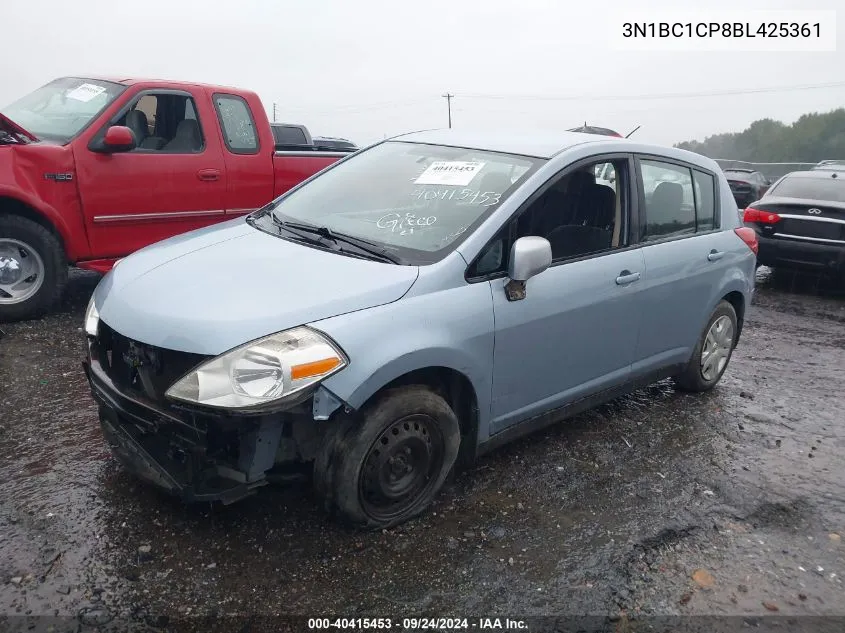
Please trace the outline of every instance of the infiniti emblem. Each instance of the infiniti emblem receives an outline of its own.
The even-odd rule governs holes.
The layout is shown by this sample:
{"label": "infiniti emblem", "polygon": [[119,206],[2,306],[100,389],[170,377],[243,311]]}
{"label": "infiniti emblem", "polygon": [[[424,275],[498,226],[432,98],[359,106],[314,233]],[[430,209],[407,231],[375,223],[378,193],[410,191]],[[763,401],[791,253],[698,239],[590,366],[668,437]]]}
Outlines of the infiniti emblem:
{"label": "infiniti emblem", "polygon": [[821,214],[821,210],[817,208],[810,208],[812,209],[808,209],[808,213],[811,214],[817,215]]}

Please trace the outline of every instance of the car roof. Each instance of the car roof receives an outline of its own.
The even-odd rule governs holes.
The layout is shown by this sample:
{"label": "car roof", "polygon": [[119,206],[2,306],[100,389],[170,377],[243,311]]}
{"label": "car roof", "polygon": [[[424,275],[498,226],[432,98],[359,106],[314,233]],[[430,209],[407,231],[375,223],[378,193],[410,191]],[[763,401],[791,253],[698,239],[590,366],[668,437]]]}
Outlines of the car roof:
{"label": "car roof", "polygon": [[520,155],[538,158],[549,159],[571,148],[588,143],[593,144],[597,152],[629,152],[667,157],[692,163],[714,172],[719,170],[718,165],[712,160],[699,154],[676,148],[642,143],[625,138],[574,132],[546,131],[533,131],[504,133],[499,129],[488,131],[466,131],[454,129],[437,129],[409,133],[393,137],[389,140],[440,145]]}
{"label": "car roof", "polygon": [[845,178],[845,166],[840,170],[806,170],[790,172],[785,175],[784,178],[795,178],[820,180],[835,179],[841,179]]}
{"label": "car roof", "polygon": [[241,88],[237,88],[229,86],[209,84],[193,81],[184,81],[168,79],[142,78],[122,78],[118,76],[102,76],[92,75],[78,76],[75,75],[62,78],[88,79],[104,81],[121,84],[127,86],[150,83],[177,88],[185,86],[189,86],[210,89],[216,89],[238,93],[251,92]]}

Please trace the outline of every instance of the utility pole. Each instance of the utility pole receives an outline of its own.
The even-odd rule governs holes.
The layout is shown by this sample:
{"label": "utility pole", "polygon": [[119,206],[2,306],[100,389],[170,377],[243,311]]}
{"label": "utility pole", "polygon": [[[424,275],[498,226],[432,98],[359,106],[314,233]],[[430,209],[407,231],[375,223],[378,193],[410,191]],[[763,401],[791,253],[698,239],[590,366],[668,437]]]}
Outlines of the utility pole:
{"label": "utility pole", "polygon": [[447,94],[441,95],[447,100],[448,118],[448,126],[451,130],[452,127],[451,114],[451,100],[455,95],[449,93],[445,93]]}
{"label": "utility pole", "polygon": [[277,119],[276,115],[277,109],[277,104],[275,101],[273,104],[273,122],[275,123]]}

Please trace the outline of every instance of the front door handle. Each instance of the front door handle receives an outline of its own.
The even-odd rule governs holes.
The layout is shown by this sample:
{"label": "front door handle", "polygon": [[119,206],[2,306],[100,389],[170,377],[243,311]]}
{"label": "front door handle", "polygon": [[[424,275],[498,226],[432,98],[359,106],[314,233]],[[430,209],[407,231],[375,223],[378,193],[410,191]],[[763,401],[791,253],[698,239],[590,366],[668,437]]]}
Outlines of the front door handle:
{"label": "front door handle", "polygon": [[626,285],[634,282],[640,279],[641,275],[638,271],[633,273],[627,270],[623,270],[616,279],[616,285]]}
{"label": "front door handle", "polygon": [[707,257],[708,261],[716,261],[720,259],[724,256],[724,252],[719,252],[714,249],[709,253]]}
{"label": "front door handle", "polygon": [[220,174],[220,170],[216,169],[202,169],[197,172],[197,176],[199,180],[204,181],[215,181],[219,180]]}

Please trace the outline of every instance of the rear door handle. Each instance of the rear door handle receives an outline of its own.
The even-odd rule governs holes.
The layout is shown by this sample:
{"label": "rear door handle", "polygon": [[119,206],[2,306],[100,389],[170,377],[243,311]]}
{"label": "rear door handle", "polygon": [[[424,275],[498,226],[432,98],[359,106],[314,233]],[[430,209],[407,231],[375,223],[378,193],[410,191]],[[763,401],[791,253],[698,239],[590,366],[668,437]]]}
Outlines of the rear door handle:
{"label": "rear door handle", "polygon": [[199,180],[204,181],[215,181],[219,180],[220,175],[220,171],[217,169],[202,169],[197,172],[197,176]]}
{"label": "rear door handle", "polygon": [[616,281],[616,285],[626,285],[634,282],[640,279],[641,275],[639,272],[632,273],[628,270],[624,270],[617,276]]}
{"label": "rear door handle", "polygon": [[708,261],[716,261],[720,259],[724,256],[724,252],[720,252],[715,250],[711,250],[711,251],[707,256]]}

